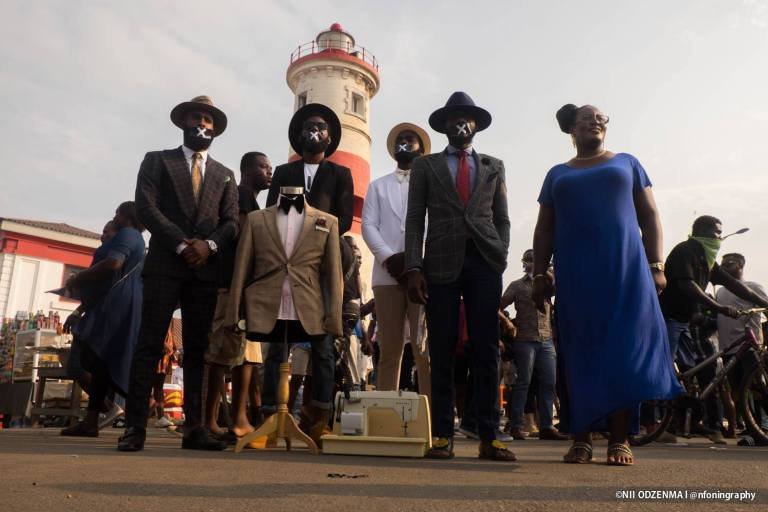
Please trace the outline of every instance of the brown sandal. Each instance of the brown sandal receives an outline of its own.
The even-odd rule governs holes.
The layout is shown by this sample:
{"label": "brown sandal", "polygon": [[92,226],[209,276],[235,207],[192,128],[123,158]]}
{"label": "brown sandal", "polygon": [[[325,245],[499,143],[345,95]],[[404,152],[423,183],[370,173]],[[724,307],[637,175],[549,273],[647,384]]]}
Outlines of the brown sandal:
{"label": "brown sandal", "polygon": [[[607,452],[607,465],[616,466],[634,466],[634,457],[630,447],[623,443],[614,443],[609,446]],[[618,460],[618,456],[627,455],[631,462],[622,462]],[[615,460],[611,460],[612,457]]]}
{"label": "brown sandal", "polygon": [[590,463],[593,458],[593,448],[590,443],[582,442],[574,442],[567,453],[563,457],[563,462],[571,464],[583,464]]}

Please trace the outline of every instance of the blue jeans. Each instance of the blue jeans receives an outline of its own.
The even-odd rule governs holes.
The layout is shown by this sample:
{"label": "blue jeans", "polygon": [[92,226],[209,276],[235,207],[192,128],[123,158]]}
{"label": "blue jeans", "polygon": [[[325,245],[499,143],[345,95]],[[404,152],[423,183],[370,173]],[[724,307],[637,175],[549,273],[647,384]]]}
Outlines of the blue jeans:
{"label": "blue jeans", "polygon": [[[304,396],[304,403],[311,403],[315,408],[331,410],[333,402],[333,391],[335,383],[335,369],[334,338],[328,334],[320,341],[311,342],[312,392],[311,397]],[[282,343],[270,343],[267,355],[264,359],[264,381],[262,391],[262,409],[266,412],[272,412],[276,410],[276,398],[280,364],[283,358],[285,348]]]}
{"label": "blue jeans", "polygon": [[512,406],[510,422],[512,428],[521,428],[523,424],[523,414],[534,367],[538,372],[538,403],[540,428],[550,430],[553,426],[553,408],[555,395],[556,377],[556,354],[552,340],[548,339],[542,342],[536,341],[513,341],[512,346],[513,355],[518,373],[517,379],[513,388]]}
{"label": "blue jeans", "polygon": [[668,334],[670,347],[670,352],[672,356],[673,362],[677,361],[681,365],[689,368],[695,366],[696,357],[695,356],[695,349],[688,322],[682,322],[669,318],[665,319]]}

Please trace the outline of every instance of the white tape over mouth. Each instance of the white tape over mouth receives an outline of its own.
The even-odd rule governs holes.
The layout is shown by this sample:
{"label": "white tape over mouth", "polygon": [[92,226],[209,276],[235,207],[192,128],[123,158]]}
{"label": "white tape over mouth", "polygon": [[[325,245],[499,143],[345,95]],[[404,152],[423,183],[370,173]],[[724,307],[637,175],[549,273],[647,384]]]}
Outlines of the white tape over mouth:
{"label": "white tape over mouth", "polygon": [[408,144],[401,144],[397,146],[396,153],[403,152],[410,152],[411,150],[411,146]]}
{"label": "white tape over mouth", "polygon": [[469,127],[467,123],[457,123],[456,126],[457,131],[456,135],[462,135],[466,136],[470,135],[470,131]]}
{"label": "white tape over mouth", "polygon": [[320,140],[320,135],[318,131],[311,131],[308,133],[310,141],[319,142]]}
{"label": "white tape over mouth", "polygon": [[208,129],[197,127],[197,132],[196,137],[206,139],[211,139],[210,135],[206,133]]}

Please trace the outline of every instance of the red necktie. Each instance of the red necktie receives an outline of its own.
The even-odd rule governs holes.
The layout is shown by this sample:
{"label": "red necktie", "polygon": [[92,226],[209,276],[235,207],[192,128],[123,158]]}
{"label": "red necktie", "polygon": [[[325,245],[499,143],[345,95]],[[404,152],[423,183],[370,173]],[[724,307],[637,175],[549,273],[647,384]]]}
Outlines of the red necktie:
{"label": "red necktie", "polygon": [[470,170],[467,153],[463,150],[459,150],[456,154],[458,158],[458,165],[456,179],[456,185],[459,198],[465,207],[468,203],[470,198]]}

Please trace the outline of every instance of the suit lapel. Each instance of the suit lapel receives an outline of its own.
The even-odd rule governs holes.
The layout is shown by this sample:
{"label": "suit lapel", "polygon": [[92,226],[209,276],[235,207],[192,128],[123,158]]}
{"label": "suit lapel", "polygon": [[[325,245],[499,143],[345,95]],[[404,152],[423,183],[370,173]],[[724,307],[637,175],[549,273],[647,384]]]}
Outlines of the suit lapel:
{"label": "suit lapel", "polygon": [[195,217],[195,207],[193,190],[192,186],[191,173],[181,148],[175,150],[163,152],[162,158],[164,162],[169,176],[176,192],[179,204],[185,215],[192,221]]}
{"label": "suit lapel", "polygon": [[[318,167],[313,178],[311,189],[309,193],[313,201],[315,205],[320,193],[324,192],[327,182],[332,171],[329,164],[326,160],[322,160]],[[303,164],[302,167],[302,177],[304,176],[303,171]]]}
{"label": "suit lapel", "polygon": [[462,209],[464,209],[464,205],[460,201],[455,184],[452,179],[447,163],[447,154],[444,152],[439,154],[438,158],[431,159],[427,159],[437,179],[443,187],[449,199],[451,200]]}
{"label": "suit lapel", "polygon": [[292,260],[298,252],[301,246],[303,240],[314,227],[318,212],[319,211],[307,205],[305,200],[305,214],[302,229],[294,245],[293,251],[289,260]]}
{"label": "suit lapel", "polygon": [[229,177],[218,162],[208,157],[206,164],[204,179],[201,188],[197,211],[197,218],[205,214],[204,210],[207,208],[218,208],[218,201],[215,201],[215,198],[220,196],[221,190],[225,184],[225,180]]}
{"label": "suit lapel", "polygon": [[480,195],[478,192],[480,188],[484,185],[488,177],[490,171],[489,166],[482,163],[482,159],[477,152],[473,151],[473,158],[475,159],[476,169],[475,185],[471,195],[467,206],[468,208],[473,205],[476,200],[475,198]]}
{"label": "suit lapel", "polygon": [[280,248],[280,252],[283,257],[283,261],[287,261],[286,251],[279,233],[276,221],[276,213],[277,205],[263,209],[266,227],[266,228],[275,245]]}
{"label": "suit lapel", "polygon": [[400,190],[400,185],[395,174],[390,175],[385,183],[386,184],[385,191],[391,207],[396,216],[397,216],[401,223],[404,219],[405,208],[402,202],[402,196]]}

